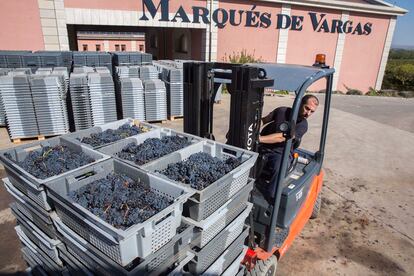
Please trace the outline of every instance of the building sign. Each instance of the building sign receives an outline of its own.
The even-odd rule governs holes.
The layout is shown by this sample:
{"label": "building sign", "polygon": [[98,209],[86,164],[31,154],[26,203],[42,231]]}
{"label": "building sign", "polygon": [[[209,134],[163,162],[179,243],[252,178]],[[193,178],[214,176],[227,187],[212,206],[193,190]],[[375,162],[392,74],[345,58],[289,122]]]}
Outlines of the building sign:
{"label": "building sign", "polygon": [[205,7],[193,6],[192,11],[193,16],[191,20],[182,6],[173,12],[174,16],[170,17],[169,0],[161,0],[156,6],[152,0],[142,0],[143,14],[139,20],[149,21],[151,17],[153,21],[157,13],[161,14],[159,21],[187,23],[198,23],[210,24],[210,18],[217,27],[221,29],[229,25],[234,26],[248,27],[262,29],[272,28],[281,29],[288,29],[294,31],[302,31],[304,24],[311,24],[314,32],[335,33],[342,33],[356,35],[368,35],[371,33],[373,24],[369,22],[362,23],[360,22],[354,22],[350,20],[344,21],[338,19],[328,20],[325,13],[321,13],[309,12],[307,16],[301,16],[281,14],[273,14],[266,12],[256,11],[256,4],[249,10],[238,10],[232,9],[228,10],[221,8],[215,9],[211,15],[209,10]]}

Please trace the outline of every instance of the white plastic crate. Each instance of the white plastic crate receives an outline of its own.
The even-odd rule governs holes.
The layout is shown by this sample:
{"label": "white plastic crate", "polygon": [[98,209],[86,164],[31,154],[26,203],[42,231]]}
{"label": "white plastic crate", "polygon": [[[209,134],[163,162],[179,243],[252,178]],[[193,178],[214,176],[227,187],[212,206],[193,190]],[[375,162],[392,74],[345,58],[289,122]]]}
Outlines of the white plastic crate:
{"label": "white plastic crate", "polygon": [[228,201],[221,207],[206,219],[199,222],[193,220],[189,218],[183,218],[183,221],[192,225],[196,226],[195,235],[194,239],[192,244],[200,248],[202,248],[211,240],[216,236],[229,224],[244,210],[245,210],[247,205],[249,196],[254,184],[254,180],[250,180],[250,183],[244,187],[233,197]]}
{"label": "white plastic crate", "polygon": [[[233,243],[239,244],[243,247],[244,238],[247,236],[248,226],[245,230],[245,221],[249,214],[253,206],[250,202],[245,210],[232,222],[205,246],[201,249],[195,247],[193,250],[195,257],[188,265],[189,272],[195,274],[201,274],[207,270],[214,262],[218,257],[222,255],[225,250]],[[243,239],[239,238],[245,234],[246,234]]]}
{"label": "white plastic crate", "polygon": [[[126,265],[137,257],[145,258],[152,253],[158,250],[172,239],[181,223],[182,211],[183,203],[193,194],[181,186],[161,182],[148,178],[147,173],[116,160],[111,159],[96,165],[72,174],[70,177],[64,178],[48,184],[47,188],[47,192],[54,204],[57,213],[64,223],[82,237],[91,243],[110,258],[121,265]],[[105,178],[110,172],[120,173],[124,174],[137,181],[141,181],[149,186],[154,192],[166,196],[174,201],[171,205],[144,222],[132,226],[125,230],[115,228],[90,212],[78,204],[73,202],[68,196],[69,192],[76,190],[98,179]]]}
{"label": "white plastic crate", "polygon": [[40,229],[31,222],[27,220],[24,220],[24,217],[17,216],[16,218],[20,228],[23,232],[36,246],[50,257],[54,261],[60,265],[64,265],[58,255],[57,246],[62,243],[59,240],[50,238]]}
{"label": "white plastic crate", "polygon": [[245,268],[241,263],[243,260],[248,249],[247,245],[246,247],[245,245],[242,252],[233,262],[224,272],[221,276],[235,276],[240,274],[243,275],[242,273],[244,272]]}
{"label": "white plastic crate", "polygon": [[[184,205],[184,215],[194,220],[199,221],[205,219],[213,213],[223,205],[243,187],[248,183],[249,174],[256,161],[258,154],[235,147],[209,140],[203,141],[175,152],[144,167],[151,172],[150,177],[157,179],[162,179],[166,181],[182,185],[194,192],[194,196]],[[241,162],[239,166],[210,185],[201,191],[191,188],[190,185],[172,180],[166,176],[156,171],[161,171],[168,167],[169,164],[180,162],[188,159],[191,155],[200,152],[204,152],[221,159],[225,160],[230,157],[238,158]]]}
{"label": "white plastic crate", "polygon": [[[187,257],[186,256],[192,236],[193,227],[188,225],[179,233],[173,237],[173,239],[159,250],[146,258],[135,262],[137,265],[128,265],[127,268],[121,266],[105,256],[105,255],[69,228],[56,216],[53,219],[57,229],[63,240],[69,253],[79,259],[90,271],[99,275],[109,276],[114,275],[134,276],[137,275],[156,275],[163,274],[173,263],[180,262]],[[194,255],[192,254],[191,260]]]}
{"label": "white plastic crate", "polygon": [[[74,171],[82,169],[110,158],[110,157],[98,152],[94,151],[87,147],[83,146],[78,143],[69,140],[62,137],[57,137],[49,139],[19,146],[9,149],[0,152],[0,160],[3,164],[10,181],[14,185],[23,185],[27,187],[36,187],[40,189],[48,182],[70,175]],[[16,163],[23,160],[33,151],[41,151],[42,148],[48,146],[53,147],[59,145],[64,145],[75,152],[82,152],[94,160],[93,162],[72,170],[44,179],[37,178],[29,173]],[[6,153],[10,155],[11,159],[6,156]]]}
{"label": "white plastic crate", "polygon": [[[208,275],[235,276],[240,269],[240,265],[244,257],[246,250],[247,252],[247,247],[240,243],[236,240],[233,244],[229,246],[217,260],[202,274],[208,276]],[[247,231],[245,235],[241,234],[241,239],[244,239],[247,235]]]}

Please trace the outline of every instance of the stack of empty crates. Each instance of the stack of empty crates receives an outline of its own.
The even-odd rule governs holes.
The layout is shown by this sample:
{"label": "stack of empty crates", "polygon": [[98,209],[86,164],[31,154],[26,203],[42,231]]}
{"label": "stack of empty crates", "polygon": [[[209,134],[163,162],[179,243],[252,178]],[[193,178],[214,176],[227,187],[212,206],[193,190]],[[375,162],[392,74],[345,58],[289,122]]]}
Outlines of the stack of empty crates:
{"label": "stack of empty crates", "polygon": [[146,121],[162,121],[167,119],[167,96],[164,82],[158,79],[150,79],[144,81],[145,108],[145,115]]}
{"label": "stack of empty crates", "polygon": [[39,130],[37,124],[36,115],[30,87],[30,77],[25,74],[10,74],[7,76],[0,76],[0,90],[9,132],[11,139],[17,139],[31,137],[37,137],[39,134]]}
{"label": "stack of empty crates", "polygon": [[[0,126],[5,126],[6,124],[6,117],[3,102],[1,95],[1,88],[0,90]],[[8,74],[11,70],[12,69],[4,68],[0,68],[0,76],[4,76]]]}
{"label": "stack of empty crates", "polygon": [[[240,265],[247,249],[244,245],[249,229],[245,222],[253,206],[247,201],[254,184],[248,177],[257,157],[255,153],[212,141],[143,123],[139,123],[140,127],[146,128],[146,132],[103,145],[94,147],[80,142],[82,138],[127,124],[132,125],[138,123],[130,118],[60,137],[17,147],[0,153],[0,161],[4,164],[8,178],[3,180],[8,191],[16,201],[10,206],[17,220],[16,232],[22,243],[22,253],[24,258],[34,271],[46,272],[52,275],[64,274],[75,275],[221,275],[229,276],[243,275],[244,267]],[[132,226],[125,230],[114,227],[73,202],[69,196],[70,192],[99,179],[104,178],[111,173],[120,173],[147,183],[151,189],[170,198],[173,203],[144,222]],[[170,164],[186,160],[191,154],[204,152],[223,160],[233,156],[242,162],[237,168],[202,190],[197,190],[184,183],[173,181],[158,172]],[[23,160],[32,150],[38,150],[42,147],[64,145],[77,152],[82,152],[96,161],[76,169],[43,180],[35,178],[16,163]],[[142,144],[149,138],[160,138],[174,135],[186,137],[191,144],[141,166],[118,158],[116,153],[129,143]]]}
{"label": "stack of empty crates", "polygon": [[160,79],[164,82],[166,87],[167,95],[168,117],[182,117],[184,113],[183,102],[184,102],[183,87],[183,68],[182,63],[177,63],[173,61],[159,61],[154,63],[160,73]]}
{"label": "stack of empty crates", "polygon": [[119,108],[119,114],[120,118],[135,118],[141,120],[145,120],[144,88],[141,79],[139,79],[139,66],[121,66],[116,68],[116,74],[115,79],[116,85],[117,101]]}
{"label": "stack of empty crates", "polygon": [[136,65],[140,65],[151,64],[152,62],[152,55],[147,53],[139,52],[113,52],[111,53],[114,66]]}
{"label": "stack of empty crates", "polygon": [[112,61],[111,56],[109,53],[103,52],[73,52],[73,66],[76,67],[88,66],[89,67],[107,67],[110,72],[112,75]]}
{"label": "stack of empty crates", "polygon": [[0,88],[5,114],[8,122],[10,137],[13,139],[27,138],[39,136],[46,136],[64,134],[69,131],[67,114],[66,101],[67,87],[65,79],[67,72],[57,70],[55,73],[52,69],[42,69],[39,74],[31,75],[27,75],[25,69],[10,71],[9,76],[0,78]]}
{"label": "stack of empty crates", "polygon": [[94,68],[88,67],[76,67],[70,77],[70,93],[73,119],[76,130],[82,130],[93,126],[97,126],[117,120],[116,104],[113,78],[106,67],[98,67]]}

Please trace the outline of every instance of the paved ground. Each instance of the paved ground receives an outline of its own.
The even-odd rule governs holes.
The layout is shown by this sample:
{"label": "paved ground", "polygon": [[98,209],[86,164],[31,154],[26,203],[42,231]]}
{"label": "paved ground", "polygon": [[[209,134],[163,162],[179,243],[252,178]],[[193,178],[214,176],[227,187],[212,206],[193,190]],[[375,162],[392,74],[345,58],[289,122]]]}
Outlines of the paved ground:
{"label": "paved ground", "polygon": [[[377,98],[339,95],[333,97],[331,117],[324,167],[326,174],[321,217],[309,222],[301,234],[281,261],[278,270],[279,275],[414,275],[414,216],[411,211],[414,206],[414,162],[410,159],[414,152],[414,99],[386,98]],[[18,245],[13,229],[14,221],[7,207],[10,198],[5,193],[4,188],[0,186],[0,269],[0,273],[12,273],[23,269],[24,265],[19,256]],[[215,133],[218,140],[223,141],[228,125],[229,98],[225,95],[221,104],[216,106],[215,115]],[[310,131],[304,138],[303,147],[307,149],[317,149],[319,138],[322,113],[320,109],[310,120]],[[276,97],[266,97],[265,113],[280,105],[288,105],[292,100],[292,96]],[[0,148],[10,147],[4,129],[0,129]],[[178,129],[182,129],[182,121],[173,121],[163,125]],[[0,169],[0,176],[4,175]]]}

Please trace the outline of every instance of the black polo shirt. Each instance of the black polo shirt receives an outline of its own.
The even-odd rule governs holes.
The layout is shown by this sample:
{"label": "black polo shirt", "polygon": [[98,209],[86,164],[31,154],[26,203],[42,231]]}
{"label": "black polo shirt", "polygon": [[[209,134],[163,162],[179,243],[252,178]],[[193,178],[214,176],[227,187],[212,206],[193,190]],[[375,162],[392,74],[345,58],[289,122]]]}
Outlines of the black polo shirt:
{"label": "black polo shirt", "polygon": [[[273,113],[272,121],[265,126],[261,132],[261,136],[269,135],[276,133],[280,133],[280,124],[284,122],[289,121],[291,115],[292,109],[288,107],[279,107],[274,110]],[[303,135],[307,132],[308,128],[308,123],[306,119],[298,117],[298,121],[296,123],[295,138],[301,139]],[[279,153],[283,153],[283,149],[285,146],[285,142],[279,142],[281,143],[267,144],[261,144],[265,147]],[[291,154],[293,151],[293,146],[291,149]]]}

